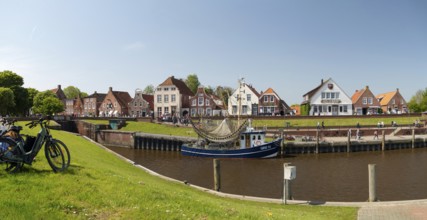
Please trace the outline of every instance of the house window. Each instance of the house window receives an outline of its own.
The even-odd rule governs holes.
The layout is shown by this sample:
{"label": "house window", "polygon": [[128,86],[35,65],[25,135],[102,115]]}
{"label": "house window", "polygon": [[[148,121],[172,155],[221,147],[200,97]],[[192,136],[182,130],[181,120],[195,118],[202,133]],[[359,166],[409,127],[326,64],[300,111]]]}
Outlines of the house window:
{"label": "house window", "polygon": [[335,93],[331,93],[331,99],[335,99]]}
{"label": "house window", "polygon": [[207,99],[206,99],[205,103],[206,101],[206,106],[210,106],[210,101],[211,100]]}
{"label": "house window", "polygon": [[328,106],[328,112],[331,112],[331,106]]}
{"label": "house window", "polygon": [[340,112],[343,112],[343,106],[340,106],[339,110],[340,108]]}
{"label": "house window", "polygon": [[202,108],[198,108],[198,115],[203,115],[204,113],[204,109]]}
{"label": "house window", "polygon": [[171,106],[171,112],[172,114],[176,113],[176,108],[178,107],[174,106]]}
{"label": "house window", "polygon": [[264,101],[265,103],[268,102],[268,96],[264,96]]}
{"label": "house window", "polygon": [[158,88],[155,90],[160,91],[161,91],[161,88]]}
{"label": "house window", "polygon": [[167,103],[168,103],[169,99],[169,95],[164,95],[164,102]]}
{"label": "house window", "polygon": [[270,102],[274,102],[274,96],[270,96]]}
{"label": "house window", "polygon": [[204,98],[203,97],[199,97],[198,100],[198,104],[199,106],[203,106],[204,102]]}
{"label": "house window", "polygon": [[206,111],[207,116],[211,116],[212,112],[211,108],[207,108]]}
{"label": "house window", "polygon": [[161,95],[157,95],[157,103],[162,103],[162,96]]}
{"label": "house window", "polygon": [[367,97],[363,97],[362,101],[363,105],[366,105],[367,103]]}
{"label": "house window", "polygon": [[169,113],[169,107],[164,107],[164,113],[167,114]]}
{"label": "house window", "polygon": [[336,99],[339,99],[339,94],[341,93],[337,92],[335,94]]}
{"label": "house window", "polygon": [[194,108],[191,109],[191,114],[192,116],[196,116],[196,109]]}
{"label": "house window", "polygon": [[232,112],[233,116],[235,114],[237,114],[237,106],[232,106]]}
{"label": "house window", "polygon": [[172,103],[176,102],[176,96],[177,95],[173,94],[171,96],[171,101]]}
{"label": "house window", "polygon": [[313,111],[315,114],[318,110],[318,108],[315,104],[313,107]]}
{"label": "house window", "polygon": [[330,92],[326,93],[326,98],[329,99],[330,99],[330,93],[328,93]]}
{"label": "house window", "polygon": [[347,113],[348,111],[348,106],[346,105],[343,106],[344,110],[343,111]]}
{"label": "house window", "polygon": [[325,99],[326,97],[326,96],[325,92],[322,92],[321,95],[322,99]]}
{"label": "house window", "polygon": [[171,90],[171,91],[175,91],[176,89],[176,87],[172,87]]}
{"label": "house window", "polygon": [[392,103],[394,106],[395,102],[395,99],[392,99]]}
{"label": "house window", "polygon": [[162,114],[162,108],[160,107],[157,108],[158,116],[160,117]]}
{"label": "house window", "polygon": [[169,91],[169,88],[165,87],[167,88],[164,88],[164,91]]}
{"label": "house window", "polygon": [[247,114],[247,105],[243,105],[242,108],[242,114]]}
{"label": "house window", "polygon": [[197,105],[197,101],[198,100],[194,99],[192,101],[192,106],[196,106]]}
{"label": "house window", "polygon": [[134,102],[134,107],[138,106],[137,105],[137,102]]}
{"label": "house window", "polygon": [[250,102],[251,100],[251,94],[247,94],[247,101]]}
{"label": "house window", "polygon": [[368,99],[368,104],[372,105],[373,103],[373,99],[374,98],[370,97]]}

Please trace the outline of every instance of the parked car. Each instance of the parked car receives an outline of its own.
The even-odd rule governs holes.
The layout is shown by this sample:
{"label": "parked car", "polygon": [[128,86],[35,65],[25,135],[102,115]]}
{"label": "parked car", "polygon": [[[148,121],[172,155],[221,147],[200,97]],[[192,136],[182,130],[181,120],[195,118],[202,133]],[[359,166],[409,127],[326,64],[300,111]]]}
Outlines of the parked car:
{"label": "parked car", "polygon": [[161,120],[161,121],[168,122],[172,122],[172,118],[171,114],[167,113],[166,113],[162,115]]}

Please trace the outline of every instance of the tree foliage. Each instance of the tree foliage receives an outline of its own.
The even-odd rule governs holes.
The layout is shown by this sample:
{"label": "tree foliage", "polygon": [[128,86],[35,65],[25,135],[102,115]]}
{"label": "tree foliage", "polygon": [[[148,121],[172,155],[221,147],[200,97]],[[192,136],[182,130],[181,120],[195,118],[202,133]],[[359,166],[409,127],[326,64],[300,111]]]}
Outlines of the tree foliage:
{"label": "tree foliage", "polygon": [[427,88],[424,90],[418,90],[414,96],[412,97],[408,103],[408,108],[409,108],[411,112],[415,112],[418,113],[427,111]]}
{"label": "tree foliage", "polygon": [[150,84],[151,85],[147,85],[143,91],[143,94],[153,95],[154,93],[154,86]]}
{"label": "tree foliage", "polygon": [[47,91],[43,92],[39,92],[34,98],[34,104],[33,109],[34,113],[40,113],[46,115],[50,115],[64,111],[64,106],[63,104],[56,96],[52,91]]}
{"label": "tree foliage", "polygon": [[198,88],[200,84],[199,79],[198,81],[198,77],[197,75],[193,73],[188,75],[186,81],[185,79],[185,83],[194,94],[196,93]]}
{"label": "tree foliage", "polygon": [[14,97],[13,91],[9,88],[0,87],[0,113],[3,117],[4,116],[10,113],[11,109],[12,111],[15,106]]}
{"label": "tree foliage", "polygon": [[80,98],[83,98],[88,96],[88,94],[84,92],[81,92],[80,89],[74,86],[67,86],[63,91],[67,99],[74,99],[80,96]]}
{"label": "tree foliage", "polygon": [[227,87],[217,86],[214,92],[214,94],[220,98],[223,102],[225,108],[227,108],[229,97],[233,92],[233,89],[231,87]]}
{"label": "tree foliage", "polygon": [[7,71],[0,72],[0,87],[10,88],[16,86],[20,87],[24,85],[23,77],[20,76],[15,73],[11,72],[13,71],[5,70]]}
{"label": "tree foliage", "polygon": [[31,106],[28,100],[28,93],[26,89],[22,87],[24,83],[23,77],[22,77],[11,71],[7,70],[6,71],[0,72],[0,87],[9,88],[13,91],[14,97],[14,109],[11,109],[11,113],[19,115],[25,115],[28,111]]}

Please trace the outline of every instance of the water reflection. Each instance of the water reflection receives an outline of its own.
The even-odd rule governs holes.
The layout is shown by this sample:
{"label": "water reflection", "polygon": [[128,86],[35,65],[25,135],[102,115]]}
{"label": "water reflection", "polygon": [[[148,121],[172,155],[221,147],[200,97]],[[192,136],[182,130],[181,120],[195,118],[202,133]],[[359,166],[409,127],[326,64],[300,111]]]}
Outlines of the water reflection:
{"label": "water reflection", "polygon": [[[297,167],[297,178],[292,181],[292,190],[294,199],[301,200],[334,201],[368,201],[368,164],[377,164],[377,197],[383,201],[419,199],[427,199],[427,175],[425,171],[427,167],[427,149],[410,149],[382,152],[338,153],[333,154],[307,155],[299,155],[273,159],[221,159],[221,191],[226,193],[273,198],[282,198],[283,163],[288,162]],[[213,163],[211,158],[187,157],[181,156],[179,152],[141,150],[111,147],[116,152],[156,172],[172,178],[207,188],[213,188]]]}

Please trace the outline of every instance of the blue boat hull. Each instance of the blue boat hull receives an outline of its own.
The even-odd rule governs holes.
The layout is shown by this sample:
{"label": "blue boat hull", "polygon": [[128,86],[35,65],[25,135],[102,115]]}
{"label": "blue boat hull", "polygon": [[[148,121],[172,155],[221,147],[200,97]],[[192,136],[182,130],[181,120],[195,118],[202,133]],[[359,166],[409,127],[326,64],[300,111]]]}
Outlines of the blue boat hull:
{"label": "blue boat hull", "polygon": [[279,138],[271,142],[265,144],[250,148],[243,149],[227,150],[215,150],[195,148],[184,145],[181,147],[181,151],[182,155],[189,156],[209,157],[218,158],[269,158],[276,157],[280,148],[280,142],[283,140]]}

